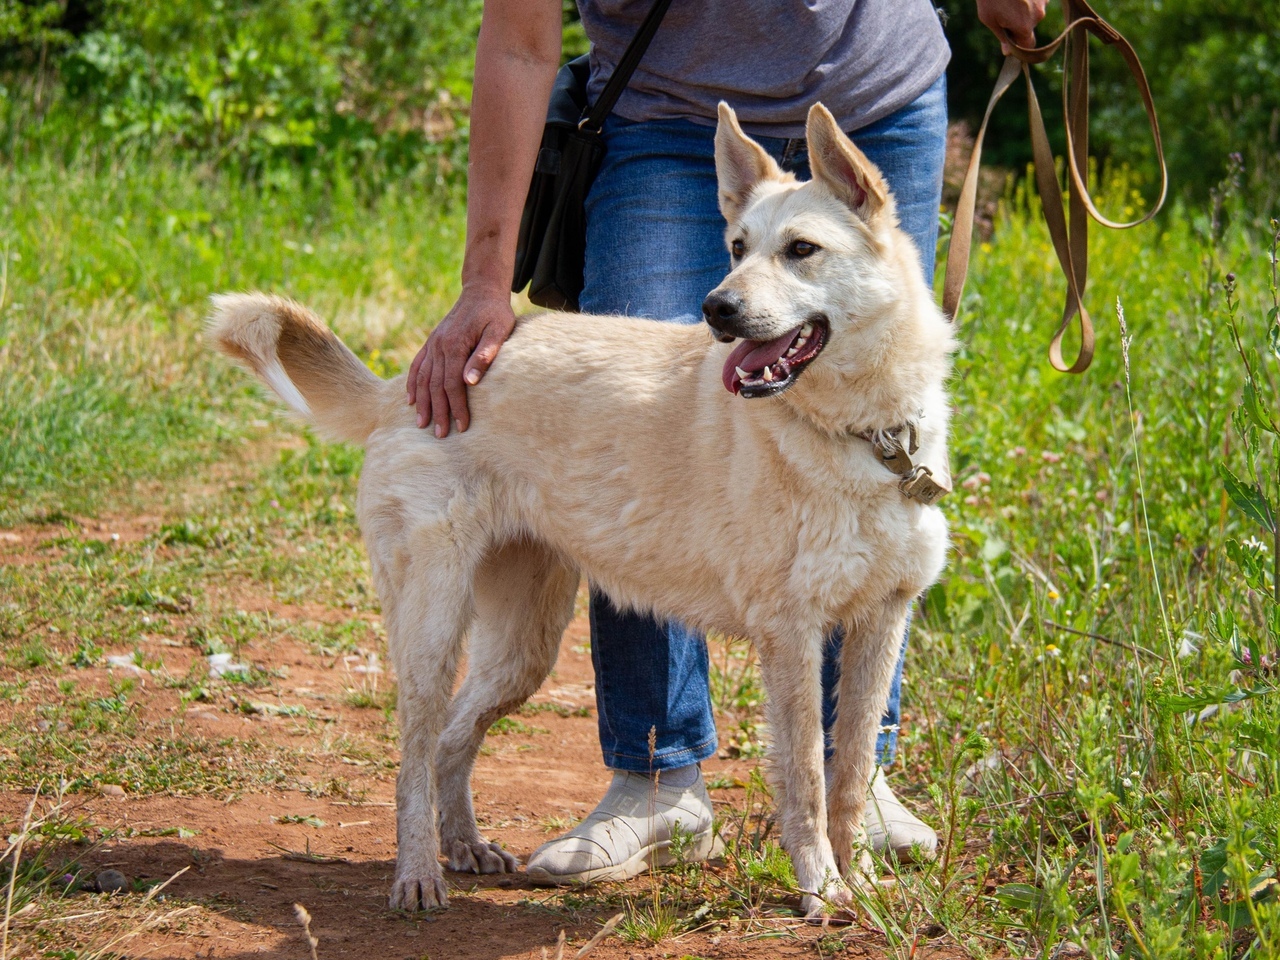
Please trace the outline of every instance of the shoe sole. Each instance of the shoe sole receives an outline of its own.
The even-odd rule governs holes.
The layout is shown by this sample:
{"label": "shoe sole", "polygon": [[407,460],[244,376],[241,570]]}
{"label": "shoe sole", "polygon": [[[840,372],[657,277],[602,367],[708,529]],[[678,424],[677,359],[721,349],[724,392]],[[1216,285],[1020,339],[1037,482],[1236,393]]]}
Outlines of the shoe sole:
{"label": "shoe sole", "polygon": [[[541,867],[531,867],[526,870],[526,876],[532,885],[544,887],[577,886],[588,886],[600,882],[629,880],[646,872],[653,866],[668,866],[677,862],[677,858],[669,852],[670,840],[644,847],[621,864],[569,874],[553,874]],[[711,830],[696,837],[693,848],[685,857],[685,862],[701,862],[723,854],[724,846],[718,835]]]}

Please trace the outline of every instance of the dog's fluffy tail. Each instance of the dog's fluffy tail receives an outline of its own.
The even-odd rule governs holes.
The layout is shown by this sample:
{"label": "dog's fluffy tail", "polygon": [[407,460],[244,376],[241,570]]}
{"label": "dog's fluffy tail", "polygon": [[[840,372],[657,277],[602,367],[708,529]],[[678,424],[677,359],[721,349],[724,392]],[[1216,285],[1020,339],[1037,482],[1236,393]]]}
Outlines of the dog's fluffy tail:
{"label": "dog's fluffy tail", "polygon": [[377,424],[383,381],[373,374],[317,316],[291,300],[259,293],[215,295],[207,333],[218,349],[254,371],[290,408],[332,438],[364,443]]}

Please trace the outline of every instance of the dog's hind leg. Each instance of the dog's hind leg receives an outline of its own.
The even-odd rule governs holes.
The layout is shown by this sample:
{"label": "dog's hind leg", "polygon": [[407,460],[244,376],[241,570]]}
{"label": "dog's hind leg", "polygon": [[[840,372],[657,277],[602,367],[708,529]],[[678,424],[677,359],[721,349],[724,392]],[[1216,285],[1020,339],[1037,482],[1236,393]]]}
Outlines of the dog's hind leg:
{"label": "dog's hind leg", "polygon": [[788,637],[784,640],[756,641],[767,691],[767,708],[773,745],[773,778],[779,786],[779,814],[783,845],[791,857],[798,884],[805,891],[801,905],[807,917],[818,918],[828,912],[828,904],[838,909],[848,906],[852,895],[840,876],[826,832],[827,819],[823,762],[823,735],[821,717],[821,653],[823,642],[820,632],[814,631],[812,636]]}
{"label": "dog's hind leg", "polygon": [[828,833],[842,876],[854,883],[872,867],[863,827],[867,793],[876,764],[875,747],[912,598],[904,594],[895,594],[866,620],[851,624],[844,640],[837,700],[837,716],[833,731],[834,755],[831,764],[828,793]]}
{"label": "dog's hind leg", "polygon": [[396,785],[397,827],[397,863],[390,901],[392,909],[414,909],[444,906],[448,896],[438,856],[436,818],[438,785],[434,772],[437,742],[445,720],[465,632],[472,615],[472,573],[477,563],[464,556],[455,539],[457,532],[446,521],[417,527],[381,550],[387,538],[366,536],[388,637],[388,649],[397,673],[401,763]]}
{"label": "dog's hind leg", "polygon": [[468,674],[452,705],[438,751],[437,771],[440,783],[440,840],[451,869],[479,873],[513,872],[520,863],[513,855],[481,837],[476,825],[470,783],[475,758],[488,727],[532,696],[554,665],[563,631],[571,619],[580,574],[552,551],[540,545],[511,543],[494,552],[478,569],[475,586],[475,616],[470,633]]}

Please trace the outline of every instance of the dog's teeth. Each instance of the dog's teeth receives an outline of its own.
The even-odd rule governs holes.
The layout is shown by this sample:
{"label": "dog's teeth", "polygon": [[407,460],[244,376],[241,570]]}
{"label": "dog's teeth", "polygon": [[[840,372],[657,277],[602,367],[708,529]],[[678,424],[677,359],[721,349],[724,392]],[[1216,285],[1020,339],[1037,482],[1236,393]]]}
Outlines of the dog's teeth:
{"label": "dog's teeth", "polygon": [[735,371],[739,379],[743,381],[749,379],[749,374],[744,370],[740,367],[735,367]]}
{"label": "dog's teeth", "polygon": [[763,373],[763,378],[766,382],[770,382],[773,380],[773,376],[772,371],[770,367],[765,367]]}
{"label": "dog's teeth", "polygon": [[812,323],[806,322],[802,325],[800,338],[802,341],[808,337],[812,333],[813,327]]}

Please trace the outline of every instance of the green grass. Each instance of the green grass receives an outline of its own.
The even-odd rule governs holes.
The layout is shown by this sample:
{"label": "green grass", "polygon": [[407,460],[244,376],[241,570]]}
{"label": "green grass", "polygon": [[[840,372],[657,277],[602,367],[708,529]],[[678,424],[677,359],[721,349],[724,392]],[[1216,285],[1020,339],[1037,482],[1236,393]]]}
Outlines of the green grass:
{"label": "green grass", "polygon": [[[1099,328],[1098,359],[1085,377],[1057,375],[1044,358],[1063,288],[1033,200],[1008,197],[995,236],[976,253],[954,382],[953,495],[945,501],[955,543],[948,575],[920,604],[911,649],[898,783],[942,832],[944,856],[864,895],[866,921],[899,956],[937,938],[966,955],[1048,957],[1070,942],[1100,957],[1280,957],[1277,835],[1280,831],[1280,701],[1275,692],[1280,612],[1275,603],[1267,516],[1248,489],[1275,493],[1275,440],[1239,415],[1246,368],[1231,342],[1231,317],[1251,349],[1261,405],[1280,415],[1268,383],[1280,380],[1280,361],[1270,342],[1269,237],[1245,197],[1225,197],[1225,214],[1173,209],[1153,228],[1093,236],[1089,301]],[[447,305],[457,268],[458,212],[429,190],[388,190],[378,200],[288,182],[253,188],[161,160],[0,169],[0,245],[8,248],[0,327],[0,526],[44,522],[34,562],[0,568],[0,698],[25,717],[0,733],[4,783],[31,785],[40,777],[129,783],[131,790],[239,789],[202,765],[231,747],[187,740],[76,754],[76,733],[95,730],[98,743],[124,743],[139,730],[129,689],[79,693],[76,667],[136,650],[151,623],[178,630],[202,652],[234,652],[257,637],[290,634],[331,658],[368,646],[375,606],[353,516],[360,452],[320,443],[279,417],[243,377],[207,356],[196,339],[205,296],[218,289],[271,286],[317,305],[372,362],[394,370]],[[723,824],[731,853],[719,872],[680,865],[625,910],[624,931],[640,942],[743,917],[783,915],[794,906],[794,881],[767,820],[769,798],[758,778]],[[763,741],[759,676],[745,647],[714,646],[713,688],[740,755],[756,756]],[[338,623],[288,623],[238,610],[224,595],[241,586],[290,602],[322,602],[346,610]],[[113,521],[143,508],[162,517],[142,538],[102,542]],[[1122,175],[1106,190],[1110,210],[1136,202]],[[561,901],[565,910],[617,901],[604,890]],[[857,937],[825,932],[818,952],[836,956]],[[192,700],[207,694],[205,677],[171,679]],[[1119,298],[1131,338],[1126,369],[1115,305]],[[352,696],[386,710],[380,691],[353,684]],[[337,777],[312,791],[343,797],[350,787]],[[1234,307],[1225,297],[1226,272],[1236,273]],[[522,734],[533,726],[512,718],[499,728]],[[254,677],[233,692],[251,705]],[[1242,482],[1229,494],[1222,463]],[[56,698],[40,679],[58,677]],[[103,532],[81,525],[105,517]]]}
{"label": "green grass", "polygon": [[70,168],[36,157],[19,166],[0,165],[0,410],[0,524],[50,515],[96,513],[135,483],[161,489],[165,481],[219,459],[240,459],[239,448],[262,433],[251,424],[278,418],[239,374],[209,354],[199,336],[209,294],[227,290],[257,288],[286,291],[326,313],[365,357],[394,345],[407,350],[442,315],[456,286],[461,230],[456,204],[447,191],[424,184],[391,185],[375,198],[363,198],[338,174],[321,184],[281,175],[267,185],[250,185],[171,161],[115,161],[104,151],[89,150]]}

